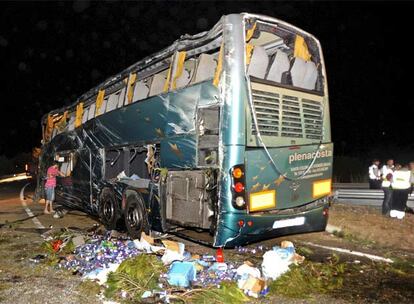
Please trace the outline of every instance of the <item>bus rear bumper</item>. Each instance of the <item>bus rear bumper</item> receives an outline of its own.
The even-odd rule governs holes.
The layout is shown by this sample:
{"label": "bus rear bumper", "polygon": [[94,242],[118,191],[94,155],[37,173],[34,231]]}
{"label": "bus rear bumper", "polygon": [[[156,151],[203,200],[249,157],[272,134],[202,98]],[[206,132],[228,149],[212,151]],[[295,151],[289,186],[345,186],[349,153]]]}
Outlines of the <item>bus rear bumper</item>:
{"label": "bus rear bumper", "polygon": [[287,214],[262,214],[258,215],[252,214],[241,214],[233,213],[223,214],[217,232],[214,247],[226,247],[230,248],[251,243],[287,235],[311,232],[325,231],[328,219],[328,204],[324,204],[312,209],[298,213],[286,215]]}

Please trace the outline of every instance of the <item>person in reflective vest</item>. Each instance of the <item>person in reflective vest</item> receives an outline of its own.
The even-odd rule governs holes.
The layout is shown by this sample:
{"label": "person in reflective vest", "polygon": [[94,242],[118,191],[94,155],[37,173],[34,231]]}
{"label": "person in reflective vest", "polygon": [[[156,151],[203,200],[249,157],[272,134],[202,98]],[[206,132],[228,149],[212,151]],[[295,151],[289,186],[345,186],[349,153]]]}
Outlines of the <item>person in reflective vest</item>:
{"label": "person in reflective vest", "polygon": [[378,159],[374,159],[371,166],[370,166],[368,171],[369,175],[369,185],[370,189],[381,189],[381,174],[379,169],[379,165],[380,163]]}
{"label": "person in reflective vest", "polygon": [[411,172],[411,176],[410,180],[411,186],[411,193],[413,192],[414,182],[414,161],[411,161],[409,164],[409,168]]}
{"label": "person in reflective vest", "polygon": [[400,219],[404,218],[405,214],[406,204],[408,199],[408,195],[411,190],[411,172],[406,165],[399,169],[395,170],[392,177],[391,186],[393,190],[391,207],[390,216]]}
{"label": "person in reflective vest", "polygon": [[382,168],[381,171],[382,182],[381,186],[384,192],[384,198],[382,206],[382,213],[383,215],[387,215],[391,208],[390,207],[392,196],[391,181],[394,170],[394,160],[390,158]]}

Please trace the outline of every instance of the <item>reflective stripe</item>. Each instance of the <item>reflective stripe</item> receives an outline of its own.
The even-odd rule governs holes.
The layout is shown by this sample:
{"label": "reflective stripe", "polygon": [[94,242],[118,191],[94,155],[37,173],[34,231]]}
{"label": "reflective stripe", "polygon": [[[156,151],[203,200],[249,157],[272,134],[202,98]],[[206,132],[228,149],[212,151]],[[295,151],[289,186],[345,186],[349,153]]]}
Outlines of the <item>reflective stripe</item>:
{"label": "reflective stripe", "polygon": [[135,83],[136,83],[137,74],[135,73],[131,73],[128,80],[128,83],[127,90],[128,88],[127,99],[129,105],[132,101],[134,92]]}
{"label": "reflective stripe", "polygon": [[48,141],[50,138],[52,134],[54,125],[53,118],[50,114],[48,114],[46,128],[45,127],[44,137],[45,141]]}
{"label": "reflective stripe", "polygon": [[311,55],[309,52],[306,42],[302,36],[298,35],[296,35],[294,47],[294,57],[298,57],[301,58],[306,61],[309,61],[311,57]]}
{"label": "reflective stripe", "polygon": [[256,28],[257,24],[256,22],[255,22],[252,28],[248,30],[247,29],[246,36],[246,42],[248,42],[252,37]]}
{"label": "reflective stripe", "polygon": [[249,65],[251,60],[252,52],[253,54],[254,46],[251,44],[246,44],[246,65]]}
{"label": "reflective stripe", "polygon": [[75,125],[75,127],[79,127],[82,123],[83,109],[84,102],[80,102],[76,107]]}
{"label": "reflective stripe", "polygon": [[217,87],[220,79],[220,77],[222,70],[222,65],[224,48],[224,44],[222,43],[220,48],[218,61],[214,77],[213,81],[213,85]]}
{"label": "reflective stripe", "polygon": [[97,95],[96,102],[95,117],[96,117],[101,114],[100,111],[100,110],[102,106],[105,93],[105,90],[99,90],[98,94]]}
{"label": "reflective stripe", "polygon": [[177,80],[182,74],[184,68],[184,64],[186,56],[186,52],[184,51],[180,52],[178,52],[176,61],[177,61],[175,73],[172,84],[172,89],[176,89],[176,84]]}

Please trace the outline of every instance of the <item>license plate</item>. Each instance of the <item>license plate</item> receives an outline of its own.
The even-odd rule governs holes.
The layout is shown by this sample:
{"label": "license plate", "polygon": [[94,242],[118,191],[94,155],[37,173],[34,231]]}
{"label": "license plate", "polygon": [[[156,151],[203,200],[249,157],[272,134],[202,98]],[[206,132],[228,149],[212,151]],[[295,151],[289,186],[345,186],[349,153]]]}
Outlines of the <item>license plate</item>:
{"label": "license plate", "polygon": [[275,229],[287,227],[304,225],[305,221],[305,217],[298,217],[294,218],[281,220],[276,220],[273,224],[273,229]]}

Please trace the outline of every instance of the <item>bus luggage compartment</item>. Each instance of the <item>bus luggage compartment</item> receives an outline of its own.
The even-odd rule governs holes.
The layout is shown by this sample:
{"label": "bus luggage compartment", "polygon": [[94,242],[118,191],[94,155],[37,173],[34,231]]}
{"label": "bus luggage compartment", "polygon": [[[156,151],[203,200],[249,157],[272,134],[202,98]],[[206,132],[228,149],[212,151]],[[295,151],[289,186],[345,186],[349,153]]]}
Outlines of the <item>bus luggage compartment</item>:
{"label": "bus luggage compartment", "polygon": [[205,171],[197,170],[192,171],[169,171],[167,176],[166,185],[166,218],[167,222],[184,226],[206,229],[210,228],[212,222],[212,218],[214,214],[209,194],[206,188],[208,179]]}

